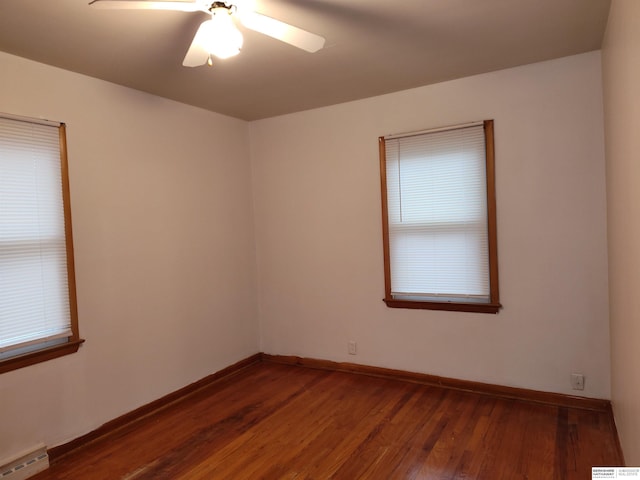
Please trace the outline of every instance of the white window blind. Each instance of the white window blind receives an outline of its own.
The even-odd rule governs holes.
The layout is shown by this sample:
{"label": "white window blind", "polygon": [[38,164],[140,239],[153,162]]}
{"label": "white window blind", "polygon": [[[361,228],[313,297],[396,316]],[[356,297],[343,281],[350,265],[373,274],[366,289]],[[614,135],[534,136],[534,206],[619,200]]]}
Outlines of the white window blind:
{"label": "white window blind", "polygon": [[39,345],[72,336],[67,271],[64,206],[62,193],[60,139],[59,126],[27,122],[22,120],[0,117],[0,354],[4,356],[23,352],[33,345]]}
{"label": "white window blind", "polygon": [[485,138],[483,124],[473,126],[385,139],[386,159],[387,208],[389,237],[389,255],[391,279],[391,295],[396,299],[485,303],[490,301]]}

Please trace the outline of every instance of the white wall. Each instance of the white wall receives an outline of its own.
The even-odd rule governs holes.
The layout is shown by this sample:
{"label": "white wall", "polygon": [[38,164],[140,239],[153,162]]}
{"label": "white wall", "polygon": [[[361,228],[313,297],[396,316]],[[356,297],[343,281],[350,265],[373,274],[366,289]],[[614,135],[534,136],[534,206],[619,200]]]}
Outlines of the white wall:
{"label": "white wall", "polygon": [[0,380],[0,461],[42,441],[50,447],[78,437],[114,418],[258,352],[257,302],[248,133],[248,123],[0,53],[0,111],[67,122],[67,130],[80,330],[86,342],[76,354],[1,375]]}
{"label": "white wall", "polygon": [[638,185],[640,178],[640,96],[637,91],[640,84],[640,3],[636,0],[613,0],[603,47],[603,61],[608,203],[610,296],[611,300],[612,402],[619,434],[627,465],[640,465],[640,336],[640,240],[640,189]]}
{"label": "white wall", "polygon": [[[380,366],[532,389],[605,398],[610,395],[605,179],[600,52],[591,53],[472,77],[345,104],[253,122],[251,126],[251,145],[254,182],[262,350],[268,353],[294,355]],[[498,315],[390,309],[381,301],[384,294],[377,136],[485,119],[495,119],[499,261],[502,310]],[[586,375],[586,388],[582,393],[571,390],[569,379],[572,371]],[[357,340],[358,356],[347,355],[347,340]]]}

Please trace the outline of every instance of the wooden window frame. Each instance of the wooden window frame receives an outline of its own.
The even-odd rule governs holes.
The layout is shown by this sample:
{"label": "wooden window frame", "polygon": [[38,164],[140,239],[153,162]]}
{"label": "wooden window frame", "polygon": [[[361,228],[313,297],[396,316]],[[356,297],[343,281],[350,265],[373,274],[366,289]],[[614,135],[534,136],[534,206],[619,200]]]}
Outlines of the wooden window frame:
{"label": "wooden window frame", "polygon": [[422,309],[485,313],[497,313],[502,308],[499,297],[497,233],[496,195],[495,180],[495,160],[493,120],[484,120],[483,123],[485,138],[486,168],[487,214],[490,294],[488,303],[470,303],[447,301],[438,302],[434,301],[410,300],[393,298],[391,291],[391,272],[387,194],[385,137],[379,137],[380,174],[381,184],[383,241],[384,261],[385,296],[383,300],[388,307],[395,308]]}
{"label": "wooden window frame", "polygon": [[45,347],[26,353],[0,360],[0,374],[57,358],[77,352],[80,346],[85,341],[79,337],[74,256],[71,216],[69,178],[67,155],[66,126],[63,122],[58,126],[59,134],[61,181],[65,228],[65,234],[69,303],[70,313],[71,335],[67,337],[66,341],[52,346]]}

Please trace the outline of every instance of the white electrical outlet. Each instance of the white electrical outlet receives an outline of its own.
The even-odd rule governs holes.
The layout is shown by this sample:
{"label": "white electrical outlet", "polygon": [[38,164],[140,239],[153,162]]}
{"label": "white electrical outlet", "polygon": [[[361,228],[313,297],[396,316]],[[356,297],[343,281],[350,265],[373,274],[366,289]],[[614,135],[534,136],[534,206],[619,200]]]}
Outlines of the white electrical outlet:
{"label": "white electrical outlet", "polygon": [[348,353],[351,355],[356,355],[357,353],[357,346],[356,341],[352,340],[351,339],[348,343]]}
{"label": "white electrical outlet", "polygon": [[572,373],[571,376],[571,384],[573,389],[576,390],[584,390],[584,375],[576,373]]}

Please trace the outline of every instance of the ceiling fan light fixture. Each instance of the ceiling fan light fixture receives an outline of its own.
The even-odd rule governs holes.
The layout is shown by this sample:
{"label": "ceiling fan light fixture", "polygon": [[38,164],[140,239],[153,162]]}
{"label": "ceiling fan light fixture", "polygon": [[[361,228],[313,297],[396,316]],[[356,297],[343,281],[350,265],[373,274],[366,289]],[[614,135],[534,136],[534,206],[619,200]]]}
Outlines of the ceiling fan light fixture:
{"label": "ceiling fan light fixture", "polygon": [[223,7],[211,9],[212,19],[206,22],[206,32],[205,47],[210,54],[222,59],[228,58],[238,54],[243,44],[243,37],[241,32],[236,28],[231,17],[231,13],[229,9]]}
{"label": "ceiling fan light fixture", "polygon": [[260,14],[253,9],[253,0],[96,0],[92,0],[88,3],[96,8],[108,9],[169,10],[188,12],[202,12],[211,14],[211,19],[202,22],[197,30],[182,62],[184,67],[198,67],[207,63],[211,65],[212,56],[224,59],[238,54],[243,44],[243,36],[236,27],[231,16],[237,12],[239,21],[247,28],[308,52],[313,53],[323,48],[326,41],[323,37],[273,18]]}

